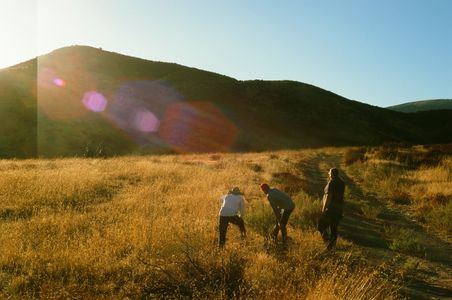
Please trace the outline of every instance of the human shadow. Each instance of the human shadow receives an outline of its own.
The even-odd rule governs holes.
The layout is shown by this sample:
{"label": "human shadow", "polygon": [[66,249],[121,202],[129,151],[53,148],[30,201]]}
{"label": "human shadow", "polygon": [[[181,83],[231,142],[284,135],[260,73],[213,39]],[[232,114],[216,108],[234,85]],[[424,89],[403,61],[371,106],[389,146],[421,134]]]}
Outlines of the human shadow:
{"label": "human shadow", "polygon": [[[389,207],[378,198],[377,194],[370,193],[363,190],[358,181],[348,174],[344,168],[340,168],[340,156],[328,155],[323,157],[318,156],[298,164],[311,186],[306,192],[313,197],[321,196],[327,181],[325,171],[319,166],[326,163],[332,166],[339,167],[341,176],[345,183],[348,190],[347,194],[351,199],[345,198],[344,216],[339,226],[339,236],[357,245],[374,249],[380,249],[390,256],[395,255],[399,252],[388,249],[393,239],[402,237],[391,236],[385,231],[387,227],[399,229],[411,229],[419,238],[425,251],[406,254],[450,267],[452,258],[450,254],[452,248],[450,244],[429,233],[420,225],[406,216],[402,211]],[[429,283],[430,280],[414,275],[404,278],[405,284],[401,291],[405,297],[420,299],[430,299],[434,297],[442,298],[452,294],[452,290],[447,287]],[[368,204],[377,209],[378,213],[375,217],[363,214],[361,204]],[[428,277],[437,276],[436,272]]]}

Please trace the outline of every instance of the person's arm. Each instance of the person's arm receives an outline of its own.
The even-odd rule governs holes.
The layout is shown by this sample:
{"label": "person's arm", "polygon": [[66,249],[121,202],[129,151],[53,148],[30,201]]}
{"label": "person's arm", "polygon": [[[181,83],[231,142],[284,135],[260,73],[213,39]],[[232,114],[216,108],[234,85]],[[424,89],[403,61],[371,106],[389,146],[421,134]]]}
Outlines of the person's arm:
{"label": "person's arm", "polygon": [[276,205],[271,202],[270,203],[270,204],[274,212],[275,216],[277,218],[277,222],[279,225],[279,221],[281,220],[281,213],[280,209]]}
{"label": "person's arm", "polygon": [[332,194],[330,193],[328,193],[324,195],[324,199],[323,203],[322,212],[325,212],[326,210],[329,206],[332,198]]}
{"label": "person's arm", "polygon": [[245,212],[245,203],[244,198],[242,195],[239,208],[240,212],[240,217],[243,218],[244,218]]}

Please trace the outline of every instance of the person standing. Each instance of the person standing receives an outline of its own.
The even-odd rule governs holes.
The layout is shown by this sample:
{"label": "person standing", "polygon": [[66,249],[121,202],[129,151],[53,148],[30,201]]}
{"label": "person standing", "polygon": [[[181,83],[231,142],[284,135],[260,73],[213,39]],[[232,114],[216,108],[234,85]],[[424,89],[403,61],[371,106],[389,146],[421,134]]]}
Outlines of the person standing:
{"label": "person standing", "polygon": [[329,170],[329,179],[327,184],[324,189],[322,212],[318,225],[318,229],[323,239],[327,246],[327,249],[330,250],[335,247],[337,239],[339,223],[343,216],[343,209],[345,185],[343,180],[339,176],[339,171],[336,167]]}
{"label": "person standing", "polygon": [[222,203],[219,213],[219,247],[225,247],[227,229],[230,222],[239,227],[242,239],[246,238],[246,232],[244,223],[243,219],[245,212],[245,203],[243,194],[238,187],[234,187],[233,189],[228,192],[228,194],[221,197]]}
{"label": "person standing", "polygon": [[283,244],[287,244],[287,230],[286,226],[289,218],[295,207],[293,200],[285,193],[275,188],[270,188],[266,182],[260,185],[261,190],[267,195],[267,198],[274,212],[276,219],[276,224],[273,229],[271,235],[271,236],[275,242],[276,240],[280,229],[281,231]]}

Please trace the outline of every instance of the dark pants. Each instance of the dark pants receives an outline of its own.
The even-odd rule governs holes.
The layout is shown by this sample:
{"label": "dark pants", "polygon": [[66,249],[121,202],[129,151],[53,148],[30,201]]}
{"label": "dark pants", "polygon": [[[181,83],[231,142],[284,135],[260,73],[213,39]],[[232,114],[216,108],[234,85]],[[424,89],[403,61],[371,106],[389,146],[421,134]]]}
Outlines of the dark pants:
{"label": "dark pants", "polygon": [[271,234],[272,237],[275,241],[278,235],[280,229],[281,230],[283,243],[287,242],[287,231],[286,226],[288,222],[288,220],[290,216],[293,211],[293,209],[291,210],[281,210],[281,219],[277,221],[276,225],[275,225]]}
{"label": "dark pants", "polygon": [[220,216],[219,221],[219,245],[220,247],[225,245],[226,240],[226,236],[227,230],[229,223],[231,223],[238,226],[240,230],[242,239],[246,236],[246,232],[244,222],[242,218],[238,216]]}
{"label": "dark pants", "polygon": [[[325,212],[321,216],[319,220],[318,229],[321,234],[323,240],[327,245],[327,250],[331,250],[336,244],[338,233],[338,226],[342,216],[339,214]],[[330,229],[331,233],[328,233],[328,229]]]}

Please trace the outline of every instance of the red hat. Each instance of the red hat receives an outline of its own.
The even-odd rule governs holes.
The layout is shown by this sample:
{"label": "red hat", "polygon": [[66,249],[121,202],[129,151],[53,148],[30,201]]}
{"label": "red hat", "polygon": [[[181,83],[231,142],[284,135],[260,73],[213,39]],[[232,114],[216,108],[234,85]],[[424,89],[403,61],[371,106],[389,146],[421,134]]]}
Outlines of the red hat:
{"label": "red hat", "polygon": [[270,189],[269,185],[266,183],[262,183],[260,186],[260,187],[262,191],[266,191]]}

